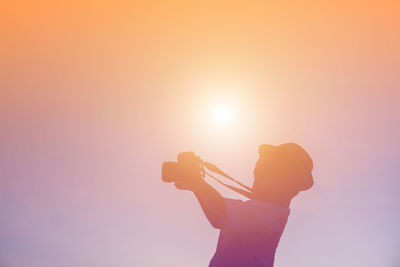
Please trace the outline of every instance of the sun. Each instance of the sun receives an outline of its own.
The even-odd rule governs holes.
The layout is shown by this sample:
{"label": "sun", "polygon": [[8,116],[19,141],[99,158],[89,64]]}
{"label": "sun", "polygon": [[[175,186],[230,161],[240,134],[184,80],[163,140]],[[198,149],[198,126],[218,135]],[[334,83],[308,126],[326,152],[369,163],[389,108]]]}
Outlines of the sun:
{"label": "sun", "polygon": [[227,103],[218,103],[217,105],[216,103],[211,112],[212,121],[213,120],[215,125],[219,127],[226,127],[233,124],[234,120],[235,114],[233,106]]}

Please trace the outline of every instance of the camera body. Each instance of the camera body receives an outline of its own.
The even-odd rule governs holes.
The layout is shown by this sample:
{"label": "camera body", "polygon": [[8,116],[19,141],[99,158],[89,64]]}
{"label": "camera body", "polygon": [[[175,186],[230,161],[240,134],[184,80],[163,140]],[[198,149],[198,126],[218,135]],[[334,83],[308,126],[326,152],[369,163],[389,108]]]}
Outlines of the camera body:
{"label": "camera body", "polygon": [[197,156],[192,152],[183,152],[178,154],[177,162],[173,162],[169,161],[164,162],[162,166],[162,180],[169,183],[174,182],[181,180],[188,179],[204,178],[204,172],[203,161]]}
{"label": "camera body", "polygon": [[[252,188],[249,187],[241,183],[228,175],[213,164],[209,162],[204,162],[200,157],[195,155],[195,153],[191,152],[183,152],[178,154],[177,162],[166,161],[162,165],[162,181],[169,183],[174,183],[180,189],[185,189],[184,182],[189,182],[188,186],[193,182],[201,180],[199,179],[204,179],[206,174],[211,178],[221,184],[238,193],[243,195],[251,200],[253,197]],[[244,188],[245,189],[241,189],[223,182],[218,178],[215,177],[207,172],[206,173],[206,169],[220,175]],[[184,183],[176,183],[181,181]]]}

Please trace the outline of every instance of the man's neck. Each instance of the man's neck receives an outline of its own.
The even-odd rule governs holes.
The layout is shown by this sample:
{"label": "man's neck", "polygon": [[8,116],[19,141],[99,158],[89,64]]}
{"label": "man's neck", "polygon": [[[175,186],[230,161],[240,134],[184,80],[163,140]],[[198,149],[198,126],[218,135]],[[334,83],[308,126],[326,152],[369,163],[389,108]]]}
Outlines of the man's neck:
{"label": "man's neck", "polygon": [[290,205],[291,199],[289,198],[283,198],[280,196],[279,196],[272,194],[254,194],[253,197],[254,200],[264,201],[280,206],[285,207],[289,207]]}

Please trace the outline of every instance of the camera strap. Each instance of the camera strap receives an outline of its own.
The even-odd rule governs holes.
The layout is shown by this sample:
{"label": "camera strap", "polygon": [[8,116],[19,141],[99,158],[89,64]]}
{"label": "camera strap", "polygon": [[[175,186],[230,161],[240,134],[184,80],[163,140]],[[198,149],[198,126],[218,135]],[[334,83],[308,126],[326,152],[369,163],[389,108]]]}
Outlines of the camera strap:
{"label": "camera strap", "polygon": [[228,176],[228,177],[224,175],[223,176],[237,183],[247,189],[248,188],[249,188],[249,191],[238,188],[234,186],[232,186],[223,182],[219,179],[209,173],[210,172],[204,171],[205,174],[219,183],[232,190],[250,199],[254,198],[253,197],[253,193],[252,193],[250,188],[242,184],[234,179]]}
{"label": "camera strap", "polygon": [[203,162],[204,166],[209,170],[222,176],[232,181],[249,191],[251,191],[253,190],[249,187],[240,182],[235,179],[231,177],[227,174],[218,168],[216,165],[209,162]]}

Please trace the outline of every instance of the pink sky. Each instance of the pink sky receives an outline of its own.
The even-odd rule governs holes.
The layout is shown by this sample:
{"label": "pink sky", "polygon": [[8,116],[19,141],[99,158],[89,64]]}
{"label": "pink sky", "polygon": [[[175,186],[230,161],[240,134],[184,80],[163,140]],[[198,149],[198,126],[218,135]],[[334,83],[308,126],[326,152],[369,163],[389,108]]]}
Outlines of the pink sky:
{"label": "pink sky", "polygon": [[[322,4],[317,1],[302,1],[282,4],[213,2],[195,4],[182,1],[139,2],[129,3],[33,4],[28,1],[14,1],[1,7],[0,82],[0,263],[0,267],[141,266],[206,266],[215,250],[218,232],[209,225],[191,193],[177,191],[172,185],[162,183],[160,175],[162,161],[175,159],[177,152],[192,150],[249,185],[259,145],[263,143],[277,144],[289,141],[299,143],[309,151],[314,160],[315,187],[299,195],[292,203],[292,210],[276,256],[276,267],[306,266],[399,267],[400,182],[397,168],[400,157],[400,107],[400,7],[395,1],[355,2]],[[219,129],[207,118],[209,103],[230,98],[237,109],[237,119],[231,128]],[[218,186],[223,196],[237,196]]]}

